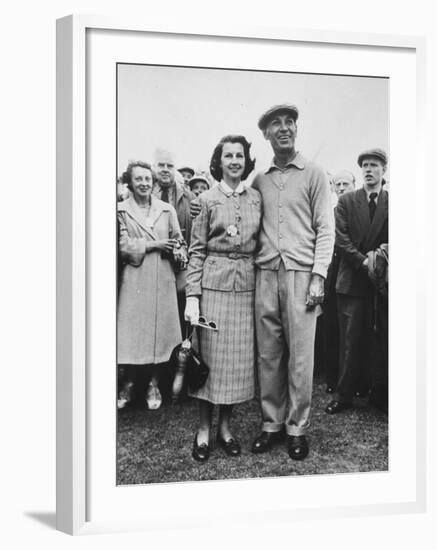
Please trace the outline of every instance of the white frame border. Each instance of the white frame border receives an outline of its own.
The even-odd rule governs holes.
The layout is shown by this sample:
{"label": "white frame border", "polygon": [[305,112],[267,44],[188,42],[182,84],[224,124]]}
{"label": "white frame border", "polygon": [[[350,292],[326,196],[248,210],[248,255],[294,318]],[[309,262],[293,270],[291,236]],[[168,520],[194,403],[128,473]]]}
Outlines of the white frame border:
{"label": "white frame border", "polygon": [[[234,26],[226,31],[210,25],[184,25],[184,30],[172,24],[146,24],[136,21],[95,16],[71,15],[57,21],[57,259],[57,445],[56,497],[57,503],[57,529],[73,535],[100,532],[146,529],[146,522],[111,522],[111,526],[105,523],[86,521],[87,455],[86,398],[86,369],[87,347],[86,327],[87,309],[86,283],[87,279],[86,244],[86,59],[85,37],[87,29],[100,29],[149,32],[166,34],[203,35],[220,37],[277,40],[380,47],[414,49],[416,53],[417,79],[417,153],[419,160],[417,171],[418,181],[425,177],[425,42],[423,37],[294,29],[279,27]],[[376,514],[418,513],[426,511],[426,368],[425,317],[424,313],[425,289],[418,287],[417,292],[417,436],[416,502],[380,506],[340,507],[332,511],[314,510],[293,511],[293,519],[308,519]],[[423,253],[418,264],[418,281],[425,280]]]}

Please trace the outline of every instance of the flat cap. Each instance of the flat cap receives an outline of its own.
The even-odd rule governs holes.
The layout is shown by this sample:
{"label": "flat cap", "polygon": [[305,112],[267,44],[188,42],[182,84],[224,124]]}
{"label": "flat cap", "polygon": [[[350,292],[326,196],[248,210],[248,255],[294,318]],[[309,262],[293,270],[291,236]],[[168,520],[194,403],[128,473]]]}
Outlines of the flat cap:
{"label": "flat cap", "polygon": [[179,168],[178,170],[180,173],[184,171],[189,172],[193,177],[195,172],[193,168],[186,166],[183,167]]}
{"label": "flat cap", "polygon": [[191,190],[193,184],[197,182],[203,182],[207,184],[208,188],[210,188],[210,186],[209,182],[206,177],[205,177],[201,175],[197,175],[193,177],[188,181],[188,184],[190,187]]}
{"label": "flat cap", "polygon": [[281,105],[276,105],[272,107],[262,114],[258,122],[258,126],[261,130],[265,129],[267,125],[274,116],[281,113],[290,113],[294,120],[297,121],[299,113],[297,107],[293,105],[287,104],[279,104]]}
{"label": "flat cap", "polygon": [[375,148],[364,151],[358,157],[357,161],[359,166],[361,167],[364,159],[369,158],[375,158],[379,160],[385,164],[387,164],[387,155],[384,150],[383,150],[379,148]]}

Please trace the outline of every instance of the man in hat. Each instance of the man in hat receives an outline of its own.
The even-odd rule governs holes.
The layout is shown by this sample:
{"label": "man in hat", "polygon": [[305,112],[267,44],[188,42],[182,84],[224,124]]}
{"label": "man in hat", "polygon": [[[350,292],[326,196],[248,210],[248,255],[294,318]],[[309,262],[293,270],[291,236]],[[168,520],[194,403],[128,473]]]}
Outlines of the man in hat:
{"label": "man in hat", "polygon": [[369,149],[359,155],[358,162],[363,174],[363,187],[355,191],[341,196],[336,209],[336,246],[341,254],[336,286],[340,336],[340,369],[336,394],[325,410],[329,414],[336,414],[351,406],[354,389],[354,383],[360,373],[360,368],[371,380],[371,374],[366,371],[370,362],[369,351],[376,352],[373,357],[374,373],[378,370],[381,358],[378,356],[375,335],[372,329],[374,318],[374,303],[375,291],[368,273],[369,253],[376,250],[382,243],[388,243],[388,193],[383,190],[383,179],[387,164],[387,155],[382,149]]}
{"label": "man in hat", "polygon": [[181,175],[183,179],[184,184],[187,189],[189,189],[189,180],[194,176],[195,172],[191,167],[185,166],[180,168],[179,167],[178,171]]}
{"label": "man in hat", "polygon": [[206,177],[202,175],[195,175],[189,180],[188,185],[191,192],[197,197],[202,193],[208,190],[210,187],[209,183]]}
{"label": "man in hat", "polygon": [[308,429],[311,403],[316,318],[323,300],[325,279],[333,251],[334,237],[334,220],[329,185],[325,172],[315,164],[306,160],[295,148],[297,129],[298,109],[292,105],[277,105],[265,112],[259,120],[258,125],[266,140],[270,142],[274,155],[273,161],[269,168],[255,177],[253,187],[261,193],[263,201],[263,215],[259,239],[259,250],[256,260],[256,326],[258,353],[258,370],[262,415],[262,431],[253,443],[252,452],[261,453],[270,450],[273,444],[287,436],[288,455],[295,460],[305,459],[309,450],[306,435]]}

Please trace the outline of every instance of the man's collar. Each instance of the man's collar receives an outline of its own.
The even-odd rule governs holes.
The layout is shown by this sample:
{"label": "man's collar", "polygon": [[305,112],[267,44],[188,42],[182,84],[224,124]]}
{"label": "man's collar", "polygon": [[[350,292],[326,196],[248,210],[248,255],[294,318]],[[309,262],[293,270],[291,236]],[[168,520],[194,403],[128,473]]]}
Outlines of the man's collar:
{"label": "man's collar", "polygon": [[373,189],[374,190],[367,190],[364,186],[363,188],[366,194],[367,200],[370,201],[370,194],[372,193],[376,193],[377,195],[376,199],[377,198],[378,198],[382,190],[382,184],[377,190]]}
{"label": "man's collar", "polygon": [[265,174],[267,174],[275,170],[283,171],[283,170],[292,167],[290,166],[294,166],[302,171],[305,167],[305,160],[303,156],[302,156],[300,152],[297,152],[296,155],[293,160],[287,163],[285,167],[281,168],[276,165],[275,163],[275,159],[273,158],[271,163],[269,167],[265,172]]}
{"label": "man's collar", "polygon": [[241,182],[240,182],[235,190],[234,190],[229,186],[222,180],[219,184],[219,187],[224,194],[228,197],[235,193],[239,194],[243,193],[246,189],[245,183]]}
{"label": "man's collar", "polygon": [[184,185],[180,184],[176,181],[175,181],[167,187],[162,187],[157,181],[152,193],[160,199],[161,193],[164,189],[168,189],[169,194],[169,198],[173,199],[174,195],[176,204],[180,199],[180,197],[187,194],[186,190]]}

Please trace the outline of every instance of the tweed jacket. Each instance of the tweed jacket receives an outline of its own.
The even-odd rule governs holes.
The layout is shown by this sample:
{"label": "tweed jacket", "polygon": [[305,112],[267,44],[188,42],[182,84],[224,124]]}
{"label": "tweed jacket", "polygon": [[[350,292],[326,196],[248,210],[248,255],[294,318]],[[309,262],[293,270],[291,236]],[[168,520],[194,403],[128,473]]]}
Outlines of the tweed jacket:
{"label": "tweed jacket", "polygon": [[336,245],[341,255],[336,285],[336,293],[359,297],[364,297],[372,295],[373,290],[367,271],[362,265],[368,252],[377,248],[382,244],[388,242],[388,193],[382,189],[379,194],[375,213],[372,223],[370,221],[368,201],[366,191],[362,188],[356,191],[345,194],[340,197],[336,210]]}
{"label": "tweed jacket", "polygon": [[[173,193],[175,193],[174,201],[171,201],[176,211],[182,235],[189,247],[190,242],[192,223],[192,219],[190,213],[190,204],[193,199],[195,199],[195,195],[184,186],[175,181],[173,189]],[[153,195],[159,199],[161,195],[161,189],[158,183],[156,183],[153,190]]]}
{"label": "tweed jacket", "polygon": [[175,210],[172,206],[153,197],[149,216],[153,223],[146,224],[140,208],[132,196],[118,205],[119,241],[119,249],[122,266],[118,305],[118,364],[137,364],[162,363],[168,360],[172,350],[180,342],[181,337],[177,306],[175,275],[170,261],[162,257],[160,251],[149,249],[151,241],[169,238],[182,238]]}
{"label": "tweed jacket", "polygon": [[[198,196],[201,207],[199,215],[194,219],[188,266],[186,296],[200,296],[203,288],[224,291],[235,291],[240,292],[254,290],[255,286],[254,258],[256,251],[258,235],[262,212],[261,195],[255,190],[246,186],[241,194],[236,193],[226,194],[220,184]],[[233,227],[237,228],[236,234]]]}

